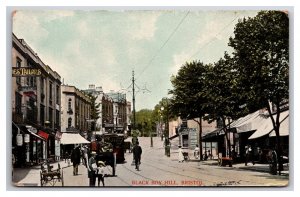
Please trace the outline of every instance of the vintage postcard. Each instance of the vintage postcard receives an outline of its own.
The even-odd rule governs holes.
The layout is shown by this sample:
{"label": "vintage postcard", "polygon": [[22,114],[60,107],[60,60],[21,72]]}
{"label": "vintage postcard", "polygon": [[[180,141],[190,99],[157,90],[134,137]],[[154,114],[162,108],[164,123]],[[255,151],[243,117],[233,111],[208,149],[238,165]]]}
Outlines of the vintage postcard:
{"label": "vintage postcard", "polygon": [[279,186],[284,187],[289,186],[289,124],[289,33],[290,19],[288,11],[279,9],[259,10],[172,9],[135,10],[125,9],[106,10],[96,9],[35,9],[25,8],[11,11],[11,66],[11,110],[12,114],[11,131],[11,182],[14,187],[177,187],[261,187]]}

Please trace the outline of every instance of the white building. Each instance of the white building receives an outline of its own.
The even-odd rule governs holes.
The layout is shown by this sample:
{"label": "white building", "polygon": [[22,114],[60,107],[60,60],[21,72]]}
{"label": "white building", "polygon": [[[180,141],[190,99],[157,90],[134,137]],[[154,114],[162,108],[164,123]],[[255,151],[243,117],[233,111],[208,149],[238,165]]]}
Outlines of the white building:
{"label": "white building", "polygon": [[99,131],[104,132],[103,126],[102,121],[103,123],[102,108],[102,102],[103,94],[104,96],[103,90],[101,86],[97,87],[96,88],[94,84],[90,84],[88,88],[89,89],[83,90],[83,91],[88,94],[91,94],[92,96],[97,97],[96,100],[96,104],[100,104],[99,107],[100,112],[99,117],[96,121],[96,130]]}
{"label": "white building", "polygon": [[79,90],[74,86],[65,85],[61,85],[61,131],[64,132],[85,132],[89,130],[90,130],[91,125],[89,121],[90,117],[91,105],[91,101],[89,97],[83,92]]}

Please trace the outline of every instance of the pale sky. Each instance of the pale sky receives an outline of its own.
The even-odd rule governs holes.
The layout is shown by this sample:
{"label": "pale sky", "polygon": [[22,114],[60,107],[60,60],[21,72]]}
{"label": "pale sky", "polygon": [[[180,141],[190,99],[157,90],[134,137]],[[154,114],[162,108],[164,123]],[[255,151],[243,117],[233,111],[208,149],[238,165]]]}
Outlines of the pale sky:
{"label": "pale sky", "polygon": [[225,51],[232,52],[228,45],[229,37],[233,35],[234,27],[240,18],[256,16],[257,11],[253,10],[194,10],[190,11],[184,10],[127,11],[81,10],[18,10],[14,15],[12,21],[13,31],[18,38],[23,38],[42,60],[46,64],[59,73],[65,84],[74,85],[80,89],[87,89],[89,84],[103,87],[105,93],[111,90],[121,91],[127,94],[127,100],[132,101],[132,94],[131,87],[132,70],[135,70],[136,83],[140,89],[147,88],[150,92],[140,91],[136,93],[136,110],[147,108],[152,109],[162,98],[167,96],[168,89],[172,88],[170,79],[186,61],[199,60],[205,63],[213,63],[223,56]]}

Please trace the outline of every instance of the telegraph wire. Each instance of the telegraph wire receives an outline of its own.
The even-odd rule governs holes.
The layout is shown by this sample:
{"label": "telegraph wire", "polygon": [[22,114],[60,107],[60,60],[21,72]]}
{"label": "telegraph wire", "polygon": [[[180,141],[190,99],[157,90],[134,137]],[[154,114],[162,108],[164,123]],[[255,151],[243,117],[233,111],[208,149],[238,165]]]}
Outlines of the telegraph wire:
{"label": "telegraph wire", "polygon": [[[154,60],[159,54],[159,53],[166,45],[171,38],[179,28],[189,14],[190,12],[189,10],[186,14],[181,20],[173,31],[168,37],[167,39],[159,49],[154,55],[149,62],[144,68],[141,72],[139,76],[141,76],[145,70],[149,67]],[[137,77],[136,80],[138,79]]]}
{"label": "telegraph wire", "polygon": [[238,14],[237,16],[226,25],[209,41],[204,44],[198,51],[191,56],[190,57],[188,60],[189,61],[203,49],[211,43],[212,43],[217,36],[231,25],[239,16]]}

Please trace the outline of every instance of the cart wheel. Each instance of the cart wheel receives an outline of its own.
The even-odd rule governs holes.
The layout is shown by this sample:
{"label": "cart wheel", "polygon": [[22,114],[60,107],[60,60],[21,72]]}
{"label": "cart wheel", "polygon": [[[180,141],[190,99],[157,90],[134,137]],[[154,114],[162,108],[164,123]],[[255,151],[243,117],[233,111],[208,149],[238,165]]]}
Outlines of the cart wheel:
{"label": "cart wheel", "polygon": [[61,178],[60,176],[61,180],[62,186],[64,186],[64,181],[63,174],[63,170],[61,170]]}

